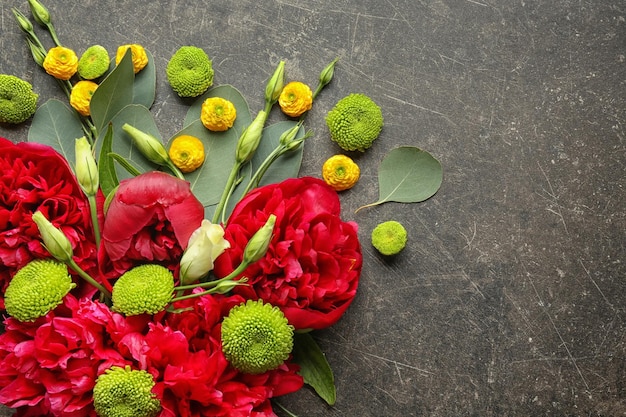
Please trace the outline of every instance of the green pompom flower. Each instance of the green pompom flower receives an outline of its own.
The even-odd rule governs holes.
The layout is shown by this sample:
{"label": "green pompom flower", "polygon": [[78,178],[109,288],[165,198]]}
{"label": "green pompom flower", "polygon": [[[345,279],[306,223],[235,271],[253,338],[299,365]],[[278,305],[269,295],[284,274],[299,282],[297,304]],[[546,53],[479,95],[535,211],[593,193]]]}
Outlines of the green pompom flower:
{"label": "green pompom flower", "polygon": [[196,97],[202,94],[213,84],[214,71],[212,67],[212,62],[204,51],[200,48],[193,46],[183,46],[177,50],[171,58],[166,68],[166,74],[169,82],[173,90],[181,97]]}
{"label": "green pompom flower", "polygon": [[39,96],[33,92],[32,87],[30,83],[12,75],[0,74],[0,123],[18,124],[23,122],[29,118],[35,113]]}
{"label": "green pompom flower", "polygon": [[388,256],[395,255],[402,251],[406,245],[407,241],[407,231],[398,221],[388,221],[380,224],[373,229],[371,237],[372,245],[382,254]]}
{"label": "green pompom flower", "polygon": [[38,317],[42,317],[62,303],[64,297],[75,285],[69,275],[67,265],[52,259],[42,259],[31,261],[17,272],[11,281],[5,292],[5,307],[8,314],[23,322],[35,321]]}
{"label": "green pompom flower", "polygon": [[96,413],[101,417],[153,417],[157,415],[161,408],[160,402],[152,391],[155,384],[153,377],[150,373],[142,370],[132,370],[129,365],[124,368],[114,366],[106,371],[97,378],[93,391],[93,402]]}
{"label": "green pompom flower", "polygon": [[358,150],[362,152],[371,147],[374,141],[379,135],[383,126],[383,116],[380,107],[376,105],[372,99],[365,95],[361,94],[350,94],[339,101],[331,111],[326,115],[326,122],[330,132],[331,137],[343,150],[352,151]]}
{"label": "green pompom flower", "polygon": [[154,264],[144,264],[136,267],[126,272],[114,283],[112,295],[113,310],[129,316],[143,314],[155,314],[165,309],[173,297],[174,283],[173,274],[166,268],[162,266]]}
{"label": "green pompom flower", "polygon": [[105,74],[110,65],[110,58],[106,49],[100,45],[93,45],[84,52],[78,62],[78,67],[77,71],[80,77],[86,80],[93,80]]}
{"label": "green pompom flower", "polygon": [[293,326],[289,325],[284,315],[278,308],[268,304],[263,304],[262,300],[254,301],[249,299],[246,303],[232,308],[229,314],[223,321],[221,330],[222,348],[226,358],[232,366],[244,373],[259,374],[278,367],[289,357],[293,347]]}

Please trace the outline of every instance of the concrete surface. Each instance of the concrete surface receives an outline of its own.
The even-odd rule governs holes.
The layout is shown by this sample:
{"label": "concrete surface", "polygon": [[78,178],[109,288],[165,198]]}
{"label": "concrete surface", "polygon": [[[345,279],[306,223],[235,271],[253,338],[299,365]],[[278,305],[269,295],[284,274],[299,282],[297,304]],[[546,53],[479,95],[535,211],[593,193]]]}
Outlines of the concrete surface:
{"label": "concrete surface", "polygon": [[[367,154],[353,154],[362,169],[362,179],[354,189],[341,194],[345,218],[359,222],[365,259],[360,292],[345,317],[334,327],[316,335],[335,372],[338,395],[336,407],[327,407],[307,388],[280,401],[298,416],[626,416],[625,230],[626,110],[626,3],[616,0],[297,0],[243,1],[47,0],[62,42],[80,52],[95,42],[113,50],[121,43],[141,43],[154,54],[158,69],[158,95],[153,110],[164,138],[181,128],[186,106],[166,84],[164,67],[175,50],[186,44],[203,47],[213,59],[217,84],[231,83],[241,90],[254,110],[262,107],[263,85],[280,59],[286,60],[287,78],[315,84],[320,68],[339,55],[335,81],[321,94],[306,122],[316,135],[307,142],[302,174],[319,176],[323,160],[340,150],[329,140],[323,117],[341,97],[353,92],[367,93],[382,107],[386,123],[381,137]],[[377,166],[384,155],[397,145],[413,145],[428,150],[442,162],[445,172],[441,191],[423,204],[390,203],[354,214],[356,207],[377,200]],[[10,10],[13,5],[28,13],[27,1],[1,2],[0,71],[32,81],[44,101],[51,97],[63,98],[53,82],[34,65]],[[395,219],[409,227],[409,247],[391,262],[378,256],[369,243],[369,233],[379,221]],[[0,135],[17,141],[26,139],[28,123],[15,128],[0,126]]]}

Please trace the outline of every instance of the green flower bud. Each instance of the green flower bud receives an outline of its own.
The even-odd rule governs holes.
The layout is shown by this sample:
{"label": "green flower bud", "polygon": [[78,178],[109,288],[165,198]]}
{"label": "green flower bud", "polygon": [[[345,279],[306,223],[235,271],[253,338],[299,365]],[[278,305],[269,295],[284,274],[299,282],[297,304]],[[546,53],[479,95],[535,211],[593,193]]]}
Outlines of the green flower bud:
{"label": "green flower bud", "polygon": [[112,298],[113,310],[129,316],[143,314],[155,314],[165,309],[170,302],[173,296],[174,286],[174,281],[173,274],[166,268],[160,265],[152,264],[145,264],[133,268],[122,275],[116,282],[113,287]]}
{"label": "green flower bud", "polygon": [[29,19],[24,15],[17,9],[13,7],[12,11],[21,29],[28,34],[31,35],[33,34],[33,26]]}
{"label": "green flower bud", "polygon": [[378,225],[373,229],[371,237],[372,245],[382,254],[388,256],[395,255],[402,251],[406,245],[407,241],[407,231],[398,221],[387,221]]}
{"label": "green flower bud", "polygon": [[285,63],[284,61],[280,61],[274,73],[267,83],[265,93],[265,101],[269,103],[275,103],[278,99],[281,93],[284,86],[284,69]]}
{"label": "green flower bud", "polygon": [[243,257],[243,264],[249,265],[261,259],[266,253],[272,238],[273,229],[276,221],[276,215],[271,214],[265,224],[254,234],[245,247]]}
{"label": "green flower bud", "polygon": [[248,300],[246,303],[233,307],[226,318],[224,318],[221,329],[222,349],[226,358],[232,366],[244,373],[257,374],[277,368],[287,359],[293,348],[293,326],[289,325],[283,313],[278,308],[268,304],[263,304],[262,300]]}
{"label": "green flower bud", "polygon": [[94,45],[85,50],[78,62],[78,67],[77,71],[80,77],[86,80],[93,80],[105,74],[110,65],[110,58],[106,49],[100,45]]}
{"label": "green flower bud", "polygon": [[32,215],[32,219],[37,225],[44,245],[46,249],[51,255],[60,261],[66,263],[72,262],[73,254],[72,246],[69,240],[61,230],[56,228],[39,210]]}
{"label": "green flower bud", "polygon": [[34,61],[41,67],[43,67],[43,65],[46,55],[45,51],[44,51],[38,46],[29,39],[27,41]]}
{"label": "green flower bud", "polygon": [[301,125],[300,123],[299,123],[295,125],[295,126],[281,134],[280,139],[280,144],[284,146],[287,145],[293,141],[297,135],[300,129]]}
{"label": "green flower bud", "polygon": [[91,146],[87,139],[83,136],[75,141],[75,150],[76,164],[75,169],[78,182],[87,196],[95,196],[99,187],[99,175],[98,170]]}
{"label": "green flower bud", "polygon": [[75,285],[68,273],[67,266],[60,262],[50,259],[32,261],[20,269],[12,279],[4,294],[6,311],[10,315],[23,322],[33,321],[38,318],[44,316],[62,303],[64,297]]}
{"label": "green flower bud", "polygon": [[155,384],[153,377],[150,373],[142,370],[132,370],[128,365],[123,368],[114,366],[107,370],[97,378],[93,391],[93,405],[98,416],[103,417],[155,417],[162,407],[159,400],[152,391]]}
{"label": "green flower bud", "polygon": [[153,136],[142,131],[126,123],[121,127],[131,138],[134,144],[145,157],[152,162],[159,165],[168,165],[169,158],[168,153],[161,141]]}
{"label": "green flower bud", "polygon": [[46,7],[42,5],[39,1],[35,0],[28,0],[29,5],[34,18],[37,23],[45,27],[51,23],[51,19],[50,14]]}
{"label": "green flower bud", "polygon": [[263,130],[267,117],[267,113],[262,109],[257,115],[250,125],[245,129],[239,139],[236,150],[236,161],[239,163],[244,163],[250,161],[259,145],[262,136]]}
{"label": "green flower bud", "polygon": [[334,68],[339,58],[335,58],[328,66],[324,68],[320,74],[319,81],[320,86],[322,87],[328,84],[332,79],[334,75]]}

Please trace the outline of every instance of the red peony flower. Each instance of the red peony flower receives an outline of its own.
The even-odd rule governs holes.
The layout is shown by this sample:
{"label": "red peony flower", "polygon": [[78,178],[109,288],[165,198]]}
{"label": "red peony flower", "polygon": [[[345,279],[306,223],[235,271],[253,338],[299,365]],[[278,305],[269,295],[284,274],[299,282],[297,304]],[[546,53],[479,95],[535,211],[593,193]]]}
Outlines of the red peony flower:
{"label": "red peony flower", "polygon": [[[69,294],[64,304],[45,316],[32,323],[23,323],[11,318],[5,319],[5,331],[0,337],[0,403],[16,409],[19,415],[28,416],[90,417],[95,416],[92,401],[92,390],[98,375],[114,365],[123,366],[131,362],[121,355],[105,333],[106,327],[115,327],[121,316],[113,313],[103,304],[85,299],[79,301]],[[128,326],[128,332],[132,331],[132,326]]]}
{"label": "red peony flower", "polygon": [[[17,270],[33,259],[51,256],[41,245],[38,228],[31,218],[32,214],[39,209],[56,227],[61,228],[72,244],[75,262],[82,268],[96,277],[96,248],[94,239],[88,202],[65,159],[51,147],[35,143],[21,143],[15,144],[0,137],[0,293],[3,293],[11,278]],[[0,296],[0,307],[3,307],[3,300]]]}
{"label": "red peony flower", "polygon": [[248,285],[235,287],[234,292],[248,299],[262,299],[280,308],[293,326],[297,329],[320,329],[330,326],[338,320],[348,307],[356,294],[362,263],[362,258],[356,223],[342,221],[339,216],[340,204],[336,192],[321,180],[309,177],[295,179],[289,179],[277,184],[271,184],[252,191],[235,206],[225,229],[225,237],[232,247],[216,259],[214,272],[220,277],[224,277],[235,269],[242,261],[244,248],[251,237],[266,221],[270,214],[275,214],[277,218],[272,241],[265,257],[249,267],[240,275],[248,278]]}
{"label": "red peony flower", "polygon": [[113,267],[118,274],[125,272],[137,263],[151,262],[164,264],[173,268],[179,261],[193,231],[199,227],[204,217],[204,207],[191,192],[189,183],[162,172],[153,171],[122,181],[106,213],[102,234],[103,246],[109,259],[113,262]]}

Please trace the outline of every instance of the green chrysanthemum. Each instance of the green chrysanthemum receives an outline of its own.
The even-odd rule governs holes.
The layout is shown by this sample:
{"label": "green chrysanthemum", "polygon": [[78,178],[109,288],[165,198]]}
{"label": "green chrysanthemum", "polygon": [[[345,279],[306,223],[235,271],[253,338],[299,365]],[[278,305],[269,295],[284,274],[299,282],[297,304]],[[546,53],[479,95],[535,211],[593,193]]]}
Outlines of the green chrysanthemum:
{"label": "green chrysanthemum", "polygon": [[161,407],[160,402],[152,391],[155,384],[152,374],[142,370],[132,370],[129,365],[124,368],[114,366],[99,376],[93,389],[93,402],[96,413],[101,417],[153,417],[157,415]]}
{"label": "green chrysanthemum", "polygon": [[0,74],[0,123],[4,123],[17,124],[25,121],[35,113],[38,100],[38,95],[32,91],[32,86],[30,83],[12,75]]}
{"label": "green chrysanthemum", "polygon": [[373,102],[368,96],[361,94],[350,94],[339,101],[331,111],[326,115],[326,122],[330,132],[331,137],[343,150],[352,151],[358,150],[362,152],[371,147],[374,141],[379,135],[383,126],[383,116],[380,107]]}
{"label": "green chrysanthemum", "polygon": [[33,260],[18,271],[11,281],[5,292],[5,307],[8,314],[23,322],[33,321],[38,318],[44,316],[59,305],[70,290],[75,287],[70,276],[66,265],[53,259]]}
{"label": "green chrysanthemum", "polygon": [[398,221],[387,221],[378,225],[373,229],[371,237],[372,244],[381,254],[389,256],[397,254],[405,248],[407,241],[407,231]]}
{"label": "green chrysanthemum", "polygon": [[174,279],[172,273],[166,268],[162,266],[154,264],[146,264],[135,267],[123,274],[115,283],[112,294],[113,310],[129,316],[143,314],[155,314],[165,309],[172,298],[174,287]]}
{"label": "green chrysanthemum", "polygon": [[110,63],[110,58],[106,49],[100,45],[93,45],[84,52],[78,62],[78,67],[77,71],[81,78],[88,80],[93,80],[103,75],[108,70]]}
{"label": "green chrysanthemum", "polygon": [[214,71],[212,67],[212,62],[204,51],[200,48],[193,46],[183,46],[177,50],[171,58],[166,68],[166,74],[169,82],[173,90],[181,97],[197,97],[206,91],[213,83]]}
{"label": "green chrysanthemum", "polygon": [[293,326],[289,325],[284,315],[278,308],[268,304],[263,304],[262,300],[255,301],[249,300],[244,304],[234,307],[223,321],[221,330],[222,334],[222,348],[227,360],[236,368],[242,372],[253,374],[262,373],[280,366],[289,356],[293,347]]}

